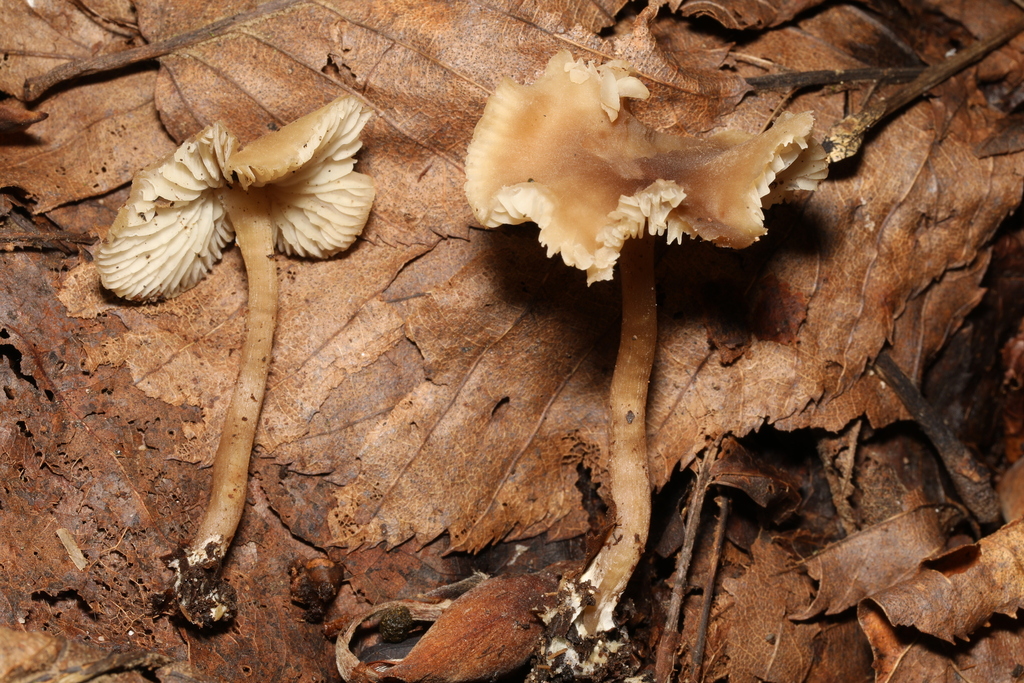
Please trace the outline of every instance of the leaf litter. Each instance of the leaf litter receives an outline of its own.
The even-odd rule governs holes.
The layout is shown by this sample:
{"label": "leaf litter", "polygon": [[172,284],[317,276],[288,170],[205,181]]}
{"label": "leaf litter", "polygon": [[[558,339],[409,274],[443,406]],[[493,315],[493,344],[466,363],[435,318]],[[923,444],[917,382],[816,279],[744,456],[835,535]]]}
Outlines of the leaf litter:
{"label": "leaf litter", "polygon": [[[786,96],[750,90],[740,77],[778,71],[910,66],[943,58],[951,35],[970,42],[998,28],[951,6],[912,23],[913,5],[888,17],[837,4],[760,32],[729,34],[663,14],[599,37],[621,7],[568,2],[507,6],[461,3],[284,3],[161,57],[159,71],[141,64],[120,75],[61,86],[32,106],[50,117],[0,141],[0,185],[15,188],[13,210],[83,233],[104,234],[104,211],[88,208],[203,125],[222,119],[248,140],[349,91],[375,109],[359,169],[377,178],[380,197],[365,238],[349,256],[323,263],[278,258],[282,293],[280,325],[247,514],[226,573],[250,599],[233,629],[257,645],[257,657],[223,638],[189,639],[192,661],[211,676],[281,678],[310,667],[329,678],[330,650],[313,627],[295,627],[297,608],[286,599],[289,561],[323,548],[365,576],[364,552],[388,566],[379,542],[405,556],[468,550],[483,553],[460,561],[453,577],[509,543],[577,537],[591,527],[581,472],[600,488],[606,447],[604,393],[614,356],[617,292],[606,284],[590,287],[545,259],[528,227],[473,231],[462,191],[462,157],[485,98],[502,76],[529,82],[556,49],[631,60],[657,96],[635,112],[647,124],[690,134],[728,125],[757,131]],[[773,210],[768,237],[746,253],[726,253],[698,243],[659,254],[659,345],[649,403],[652,477],[668,493],[695,456],[718,437],[768,431],[797,451],[803,435],[837,431],[866,415],[855,450],[894,449],[883,428],[910,416],[870,365],[884,345],[909,378],[925,382],[981,297],[993,234],[1020,199],[1020,154],[974,155],[1005,116],[1021,54],[1011,43],[967,75],[954,78],[877,130],[861,152],[805,203]],[[201,514],[205,462],[219,433],[242,324],[244,281],[237,253],[194,291],[158,306],[127,306],[100,292],[89,258],[23,251],[2,255],[5,413],[2,435],[5,545],[2,623],[186,657],[175,627],[149,613],[147,596],[167,578],[159,557],[184,539]],[[931,507],[868,515],[906,486],[861,456],[853,463],[853,514],[864,528],[843,540],[829,496],[806,489],[815,481],[829,492],[814,448],[786,460],[787,478],[805,487],[795,522],[762,522],[782,537],[772,542],[747,521],[730,523],[731,575],[718,580],[739,607],[711,613],[710,670],[739,679],[812,680],[812,651],[828,651],[828,633],[845,634],[860,597],[885,595],[910,566],[886,554],[875,579],[854,581],[844,570],[865,552],[856,545]],[[154,43],[252,8],[139,2],[136,18],[119,9],[54,4],[38,12],[5,12],[9,57],[0,88],[17,98],[24,78],[40,74],[59,60],[115,51],[139,39]],[[865,90],[826,89],[797,94],[786,108],[815,111],[821,131],[861,103]],[[997,617],[973,641],[971,657],[1006,663],[1015,622]],[[964,646],[929,646],[908,644],[925,667],[964,666]],[[338,606],[395,598],[358,578],[342,590]],[[951,532],[937,530],[904,554],[919,563],[946,544]],[[55,532],[73,532],[89,565],[78,571]],[[786,636],[765,660],[751,623]],[[48,30],[68,45],[43,58],[28,52]],[[879,663],[909,636],[901,626],[888,641],[871,639]],[[969,636],[1000,603],[982,607],[955,633]],[[980,15],[1014,18],[1013,10],[992,1]],[[258,656],[261,648],[290,653],[282,662]],[[772,595],[760,608],[741,596]],[[702,586],[699,546],[692,582]],[[325,655],[310,665],[310,642]],[[932,457],[923,445],[910,461]],[[769,446],[750,439],[758,457]],[[90,35],[89,50],[71,46]]]}

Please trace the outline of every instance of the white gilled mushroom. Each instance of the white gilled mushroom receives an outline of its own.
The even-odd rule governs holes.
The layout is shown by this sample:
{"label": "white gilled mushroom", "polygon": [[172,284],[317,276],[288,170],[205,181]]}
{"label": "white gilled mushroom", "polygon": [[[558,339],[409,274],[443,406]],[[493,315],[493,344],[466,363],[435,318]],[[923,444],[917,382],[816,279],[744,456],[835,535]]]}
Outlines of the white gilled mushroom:
{"label": "white gilled mushroom", "polygon": [[216,572],[229,547],[244,509],[249,460],[269,371],[278,300],[278,283],[273,257],[275,244],[286,253],[326,259],[351,245],[365,225],[375,193],[371,178],[353,171],[354,156],[361,146],[359,135],[371,112],[347,95],[236,152],[237,141],[219,122],[186,141],[169,160],[136,174],[127,204],[121,209],[98,254],[97,265],[103,285],[123,297],[135,300],[169,299],[194,285],[207,274],[234,233],[245,262],[249,291],[247,328],[238,376],[214,462],[209,505],[192,544],[170,564],[176,571],[175,593],[182,613],[193,623],[204,626],[233,615],[232,589],[216,579]]}
{"label": "white gilled mushroom", "polygon": [[237,139],[221,123],[215,123],[183,143],[168,160],[135,174],[128,200],[119,212],[97,256],[97,265],[103,286],[126,299],[144,301],[172,298],[189,289],[207,275],[232,237],[233,230],[227,221],[217,190],[226,185],[224,170],[226,159],[237,150]]}
{"label": "white gilled mushroom", "polygon": [[647,537],[651,510],[644,408],[657,335],[651,236],[667,234],[669,242],[697,236],[728,247],[745,248],[765,233],[762,209],[786,198],[795,190],[812,190],[827,173],[824,151],[810,136],[814,118],[808,113],[782,115],[771,129],[757,136],[740,131],[726,131],[701,139],[678,137],[647,129],[625,108],[623,98],[646,99],[650,94],[625,62],[615,61],[599,66],[574,60],[565,50],[555,55],[537,82],[524,86],[504,78],[488,101],[468,150],[466,195],[477,218],[486,227],[535,221],[540,228],[539,241],[567,264],[587,271],[588,282],[611,279],[616,262],[622,275],[623,309],[621,341],[610,393],[609,492],[615,507],[615,524],[605,544],[579,581],[594,590],[595,604],[584,608],[578,591],[569,586],[563,602],[572,602],[578,634],[588,636],[614,627],[613,610],[641,556]]}

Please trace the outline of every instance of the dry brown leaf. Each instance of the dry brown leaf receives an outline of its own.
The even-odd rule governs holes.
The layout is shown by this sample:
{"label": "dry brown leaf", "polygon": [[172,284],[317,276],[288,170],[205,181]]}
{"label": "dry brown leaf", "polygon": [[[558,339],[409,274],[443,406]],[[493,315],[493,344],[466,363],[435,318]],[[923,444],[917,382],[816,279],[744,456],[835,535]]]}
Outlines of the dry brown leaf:
{"label": "dry brown leaf", "polygon": [[[316,626],[298,624],[299,610],[288,601],[288,565],[294,556],[310,552],[282,526],[255,478],[249,490],[250,503],[225,577],[245,595],[237,627],[248,636],[241,639],[183,639],[175,623],[152,612],[151,599],[171,579],[160,557],[186,539],[202,511],[192,503],[204,498],[205,478],[192,481],[194,467],[167,460],[184,426],[198,418],[198,411],[146,398],[123,373],[104,367],[88,372],[78,335],[115,336],[120,325],[110,317],[84,323],[65,317],[55,297],[52,278],[64,256],[56,254],[6,253],[0,274],[0,398],[4,419],[0,421],[0,562],[3,578],[0,601],[0,623],[126,650],[154,650],[175,660],[189,660],[205,674],[234,681],[257,670],[268,680],[291,680],[305,670],[307,657],[330,662],[330,647]],[[88,564],[80,571],[55,531],[67,528]]]}
{"label": "dry brown leaf", "polygon": [[761,28],[777,26],[792,19],[798,14],[806,9],[820,4],[822,0],[670,0],[670,7],[686,16],[709,16],[728,29],[742,29]]}
{"label": "dry brown leaf", "polygon": [[975,150],[979,158],[999,154],[1015,153],[1024,150],[1024,117],[1014,114],[1001,121],[991,136],[976,146]]}
{"label": "dry brown leaf", "polygon": [[49,115],[44,112],[33,112],[22,108],[5,103],[0,105],[0,134],[6,134],[14,132],[20,132],[26,129],[30,126],[44,119]]}
{"label": "dry brown leaf", "polygon": [[1014,521],[1024,516],[1024,460],[1018,460],[1004,472],[999,482],[997,489],[1003,519],[1007,521]]}
{"label": "dry brown leaf", "polygon": [[859,528],[871,527],[926,505],[945,505],[948,499],[942,484],[939,464],[929,444],[920,435],[899,430],[878,434],[862,443],[857,450],[855,485],[857,489],[852,498],[857,511]]}
{"label": "dry brown leaf", "polygon": [[875,683],[917,683],[924,681],[959,683],[966,681],[1005,681],[1009,683],[1019,680],[1024,671],[1024,625],[1019,621],[1000,616],[994,618],[992,624],[976,631],[971,642],[953,645],[921,634],[913,629],[904,627],[894,629],[877,609],[870,609],[861,613],[860,622],[870,640],[875,659]]}
{"label": "dry brown leaf", "polygon": [[[175,104],[164,100],[164,120],[179,136],[215,116],[246,135],[287,120],[340,88],[358,88],[380,114],[370,125],[360,168],[376,177],[380,193],[364,245],[320,270],[303,263],[292,303],[284,283],[276,357],[257,443],[303,472],[331,472],[335,481],[348,484],[335,512],[331,542],[348,545],[385,539],[395,544],[415,534],[421,542],[449,530],[464,548],[478,548],[512,530],[518,537],[536,533],[572,516],[563,534],[582,530],[572,487],[580,457],[565,453],[566,448],[593,452],[594,439],[540,423],[557,393],[585,361],[595,338],[577,332],[601,333],[613,323],[593,324],[595,317],[611,318],[614,309],[603,292],[585,291],[572,277],[540,259],[529,238],[517,236],[514,253],[495,249],[492,235],[430,253],[420,271],[430,271],[427,282],[404,267],[438,241],[435,232],[462,234],[468,218],[461,186],[461,156],[488,89],[501,75],[538,69],[566,38],[557,33],[568,15],[542,13],[535,24],[501,13],[444,4],[420,6],[421,21],[394,21],[395,12],[339,3],[329,8],[303,5],[246,25],[246,29],[165,58],[161,78],[172,78],[175,96],[188,103],[190,122],[176,124]],[[212,400],[235,381],[228,341],[238,335],[241,282],[230,258],[210,279],[181,300],[150,308],[116,309],[130,331],[90,354],[90,363],[127,363],[139,388],[173,404],[203,405],[204,422],[178,450],[178,457],[202,461],[212,452],[225,402]],[[709,72],[681,72],[664,60],[642,28],[631,38],[612,44],[573,31],[571,40],[627,56],[653,77],[672,103],[695,113],[687,122],[700,129],[743,91],[736,78]],[[308,83],[278,94],[259,89],[282,81],[280,73],[253,74],[231,56],[248,46],[297,60]],[[474,62],[459,52],[470,36],[514,29],[527,31],[531,52],[500,50]],[[61,299],[85,315],[102,308],[90,277],[77,273]],[[437,464],[450,461],[452,437],[467,456],[465,480],[453,489],[462,506],[439,504],[435,492],[452,490],[448,472]],[[554,353],[531,355],[538,372],[503,378],[515,346],[542,344],[553,346]],[[548,282],[543,296],[517,293],[508,255]],[[575,302],[547,303],[566,288],[592,301],[579,307],[591,317],[562,320],[559,312]],[[296,12],[326,29],[296,38],[278,27],[297,23]],[[529,449],[531,430],[517,436],[501,432],[506,424],[529,430],[540,427],[554,439]],[[438,301],[465,308],[463,328],[434,313]],[[320,72],[340,39],[346,72]],[[457,391],[471,392],[479,383],[485,394],[449,411]],[[486,437],[479,418],[507,405]],[[600,404],[601,379],[586,377],[583,386]],[[474,453],[487,451],[489,470],[480,472]],[[339,461],[332,453],[357,449],[358,458]],[[411,342],[423,357],[419,363],[405,351]],[[564,461],[561,472],[552,477],[551,460]],[[239,101],[239,88],[258,95]],[[451,251],[468,260],[451,262]],[[230,99],[231,108],[210,96]],[[562,358],[563,371],[549,359]],[[423,86],[409,92],[410,80]]]}
{"label": "dry brown leaf", "polygon": [[35,681],[55,681],[59,683],[76,683],[80,681],[93,681],[97,683],[141,683],[148,680],[179,680],[189,683],[211,683],[215,680],[196,672],[186,662],[175,662],[163,655],[142,651],[107,652],[100,648],[82,644],[52,634],[27,632],[0,627],[0,679],[6,683],[31,683]]}
{"label": "dry brown leaf", "polygon": [[975,259],[964,267],[947,271],[939,281],[927,287],[919,294],[911,298],[896,322],[892,333],[894,352],[892,356],[907,376],[920,385],[926,366],[933,358],[936,352],[944,346],[953,332],[960,328],[966,315],[978,305],[985,291],[981,284],[990,263],[991,249],[981,250]]}
{"label": "dry brown leaf", "polygon": [[119,35],[99,25],[81,5],[70,0],[37,0],[31,3],[14,0],[0,0],[0,49],[5,54],[0,63],[0,91],[16,97],[21,96],[25,79],[41,74],[68,60],[86,58],[124,48],[125,38],[124,31]]}
{"label": "dry brown leaf", "polygon": [[772,510],[774,520],[782,520],[789,516],[799,505],[801,501],[798,483],[785,472],[774,466],[761,454],[755,455],[734,439],[728,438],[723,441],[721,451],[712,466],[711,483],[741,490],[760,506]]}
{"label": "dry brown leaf", "polygon": [[419,547],[409,544],[388,550],[380,547],[360,549],[344,555],[344,566],[351,575],[349,582],[352,588],[373,604],[421,595],[441,586],[452,584],[472,573],[473,568],[465,556],[445,554],[450,547],[445,538],[423,547]]}
{"label": "dry brown leaf", "polygon": [[873,595],[894,585],[914,573],[922,560],[944,549],[950,512],[929,504],[903,513],[877,525],[862,530],[828,547],[803,563],[807,573],[820,584],[813,602],[803,611],[793,615],[793,619],[808,619],[823,613],[827,615],[837,614],[856,604],[864,597]]}
{"label": "dry brown leaf", "polygon": [[[161,125],[153,101],[154,72],[136,69],[121,77],[60,89],[31,108],[48,113],[50,118],[33,126],[30,131],[3,138],[0,147],[0,186],[18,187],[25,192],[39,213],[69,202],[103,194],[127,182],[138,169],[174,149]],[[86,58],[120,50],[134,34],[130,26],[113,31],[103,26],[99,16],[68,0],[42,0],[30,3],[13,0],[0,0],[0,46],[5,54],[0,64],[0,91],[20,98],[24,79],[42,74],[66,60]]]}
{"label": "dry brown leaf", "polygon": [[[144,0],[136,4],[139,17],[139,24],[144,36],[151,42],[167,38],[252,9],[252,5],[240,0],[230,0],[213,5],[193,0],[166,3],[155,0]],[[552,0],[547,2],[528,0],[514,4],[515,15],[524,19],[544,20],[549,16],[567,29],[577,26],[594,33],[614,23],[615,17],[628,0]],[[413,31],[423,31],[428,28],[443,30],[442,20],[449,16],[441,4],[423,3],[404,3],[400,4],[367,2],[327,4],[330,12],[340,11],[343,17],[346,13],[341,7],[359,11],[351,18],[368,19],[366,23],[371,27],[377,22],[391,23],[408,21],[413,22],[423,21],[425,26],[408,28]],[[293,6],[301,7],[310,3],[291,1],[266,4],[272,13],[281,10],[287,11]],[[450,3],[462,5],[458,12],[472,11],[473,3]],[[494,7],[483,5],[480,9],[485,13],[494,12]],[[484,42],[478,38],[472,44]]]}
{"label": "dry brown leaf", "polygon": [[731,681],[742,683],[760,680],[776,683],[786,683],[804,680],[812,664],[812,643],[821,628],[815,624],[796,624],[788,617],[802,607],[810,597],[811,587],[807,578],[788,571],[792,558],[780,547],[762,537],[752,545],[752,563],[741,578],[723,580],[723,586],[737,601],[724,617],[730,624],[726,653],[730,661]]}
{"label": "dry brown leaf", "polygon": [[[759,340],[730,368],[719,368],[696,346],[675,348],[670,333],[661,348],[674,359],[666,376],[684,377],[696,366],[701,370],[677,396],[678,405],[698,406],[709,422],[721,419],[753,426],[753,415],[769,412],[780,427],[818,426],[837,431],[865,409],[877,426],[897,418],[903,413],[886,389],[870,376],[855,383],[868,359],[891,332],[892,320],[909,298],[932,280],[919,279],[932,257],[945,252],[947,266],[971,264],[971,274],[980,272],[973,253],[963,248],[975,238],[963,239],[968,223],[947,234],[940,226],[950,222],[940,218],[987,210],[983,200],[958,209],[946,203],[964,187],[959,177],[960,161],[935,163],[931,154],[942,148],[969,166],[978,164],[965,143],[971,136],[970,124],[961,129],[956,116],[949,123],[947,136],[935,145],[925,141],[944,120],[913,123],[915,112],[929,118],[943,113],[939,109],[927,114],[919,107],[889,125],[873,141],[855,174],[841,174],[811,200],[804,218],[816,226],[810,235],[794,231],[766,264],[760,279],[748,285],[753,292],[785,282],[784,297],[803,297],[807,312],[795,344]],[[839,56],[833,42],[837,36],[859,36],[862,45],[875,45],[890,40],[855,10],[845,7],[824,11],[802,25],[803,30],[787,29],[767,33],[744,48],[744,53],[785,63],[787,57],[807,68],[851,66],[857,62]],[[659,421],[659,406],[665,398],[656,383],[651,414],[659,431],[653,443],[659,454],[688,449],[702,442],[700,429],[680,411],[664,422]],[[937,228],[919,232],[909,227],[920,215]],[[984,173],[987,178],[967,194],[988,195],[987,184],[996,177]],[[905,339],[939,339],[912,329]],[[785,400],[802,396],[808,401],[787,407]],[[1008,199],[1020,191],[1004,185]],[[940,317],[927,322],[945,329]],[[936,349],[930,348],[918,351],[924,357]],[[871,168],[888,170],[874,177]],[[836,213],[823,207],[846,207]],[[742,388],[733,382],[743,376]]]}
{"label": "dry brown leaf", "polygon": [[852,619],[823,626],[813,643],[814,651],[813,663],[804,683],[867,683],[874,680],[872,665],[872,653],[868,642],[856,621]]}
{"label": "dry brown leaf", "polygon": [[975,544],[963,546],[925,563],[914,577],[870,598],[860,609],[863,614],[865,610],[880,609],[892,626],[912,626],[919,631],[950,642],[956,638],[969,639],[975,630],[987,623],[994,614],[1015,615],[1024,604],[1024,522],[1020,520],[1009,524]]}
{"label": "dry brown leaf", "polygon": [[136,10],[133,3],[129,0],[78,0],[76,5],[86,12],[92,20],[102,25],[113,33],[120,35],[138,35]]}
{"label": "dry brown leaf", "polygon": [[[429,628],[401,661],[391,666],[368,667],[382,672],[384,680],[400,683],[471,683],[475,681],[500,679],[525,664],[540,642],[544,629],[538,615],[551,607],[559,579],[551,573],[509,575],[489,578],[458,598]],[[381,680],[376,676],[357,676],[350,677],[351,683]]]}
{"label": "dry brown leaf", "polygon": [[174,145],[160,125],[152,95],[156,74],[151,71],[140,71],[122,77],[63,90],[37,105],[49,114],[48,118],[34,125],[27,131],[3,140],[7,144],[0,144],[0,186],[20,187],[32,202],[34,211],[48,211],[64,203],[107,193],[128,181],[141,166],[150,164],[173,151]]}

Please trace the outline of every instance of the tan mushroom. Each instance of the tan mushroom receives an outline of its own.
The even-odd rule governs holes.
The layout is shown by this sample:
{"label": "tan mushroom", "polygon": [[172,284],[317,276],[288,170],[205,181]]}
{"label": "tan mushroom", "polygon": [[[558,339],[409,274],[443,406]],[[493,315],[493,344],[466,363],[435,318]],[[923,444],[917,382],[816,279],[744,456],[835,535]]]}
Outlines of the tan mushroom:
{"label": "tan mushroom", "polygon": [[246,265],[249,294],[249,311],[238,376],[214,461],[210,500],[194,541],[170,564],[176,571],[175,591],[180,609],[191,622],[206,626],[233,615],[232,590],[215,577],[239,523],[244,508],[249,460],[269,372],[278,301],[278,282],[273,257],[275,244],[286,253],[323,259],[351,246],[366,222],[375,193],[371,178],[353,171],[361,131],[371,113],[352,97],[343,97],[236,152],[236,139],[218,122],[187,141],[169,159],[136,175],[127,204],[121,209],[96,259],[103,285],[127,299],[148,300],[173,297],[197,283],[210,269],[234,234]]}
{"label": "tan mushroom", "polygon": [[[615,507],[615,525],[606,543],[575,586],[563,586],[564,603],[571,602],[578,633],[587,637],[614,627],[613,611],[643,551],[651,518],[645,419],[647,390],[657,337],[654,286],[652,236],[666,235],[671,243],[689,235],[734,248],[746,247],[765,233],[762,210],[800,190],[813,190],[827,172],[823,149],[810,136],[814,118],[809,113],[781,115],[772,128],[758,136],[730,129],[704,138],[683,138],[648,129],[630,114],[624,98],[647,99],[648,91],[625,62],[613,61],[596,67],[563,51],[553,56],[542,76],[528,86],[504,78],[488,101],[468,150],[466,195],[477,218],[486,227],[534,221],[540,228],[539,238],[550,256],[559,253],[566,264],[586,271],[588,282],[611,279],[617,262],[622,280],[623,311],[621,340],[610,392],[609,493]],[[594,590],[595,604],[586,608],[582,592]]]}

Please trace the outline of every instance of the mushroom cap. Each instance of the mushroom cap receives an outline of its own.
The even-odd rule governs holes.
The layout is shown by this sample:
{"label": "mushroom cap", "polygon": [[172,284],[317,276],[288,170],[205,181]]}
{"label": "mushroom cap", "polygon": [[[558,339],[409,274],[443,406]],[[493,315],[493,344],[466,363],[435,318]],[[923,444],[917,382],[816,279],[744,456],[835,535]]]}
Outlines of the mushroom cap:
{"label": "mushroom cap", "polygon": [[784,199],[799,189],[813,189],[826,173],[825,151],[811,138],[812,114],[783,114],[772,128],[758,136],[739,131],[725,131],[703,139],[678,137],[646,129],[624,106],[623,98],[645,99],[649,93],[625,62],[615,60],[600,66],[576,60],[565,50],[551,58],[542,76],[529,86],[504,78],[488,101],[468,149],[466,194],[477,219],[486,227],[535,221],[540,228],[539,238],[551,256],[559,252],[566,264],[588,271],[588,282],[610,279],[624,239],[639,236],[646,225],[648,232],[679,242],[684,234],[735,248],[746,247],[764,233],[762,208]]}
{"label": "mushroom cap", "polygon": [[237,140],[221,123],[215,123],[186,141],[167,159],[136,174],[126,204],[121,208],[98,253],[96,261],[102,284],[117,295],[130,300],[149,300],[173,297],[192,287],[208,273],[234,235],[216,191],[227,183],[223,171],[225,161],[237,147]]}
{"label": "mushroom cap", "polygon": [[262,188],[269,198],[277,248],[285,253],[308,257],[325,258],[349,247],[362,230],[368,218],[375,192],[371,177],[353,171],[355,154],[361,147],[359,135],[372,112],[352,96],[342,96],[325,106],[251,143],[228,159],[227,174],[233,174],[243,189]]}

